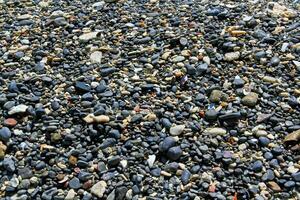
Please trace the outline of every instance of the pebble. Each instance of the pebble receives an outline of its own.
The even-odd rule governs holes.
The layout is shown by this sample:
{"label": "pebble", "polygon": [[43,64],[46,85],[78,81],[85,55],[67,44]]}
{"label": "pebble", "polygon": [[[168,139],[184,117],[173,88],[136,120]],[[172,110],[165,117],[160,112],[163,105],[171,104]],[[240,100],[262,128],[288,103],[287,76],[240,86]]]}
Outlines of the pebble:
{"label": "pebble", "polygon": [[98,51],[93,52],[90,56],[90,59],[92,63],[101,63],[102,56],[102,52]]}
{"label": "pebble", "polygon": [[176,147],[172,147],[168,149],[167,154],[168,158],[171,160],[178,160],[181,156],[183,152],[182,151],[180,147],[178,146],[174,146]]}
{"label": "pebble", "polygon": [[170,130],[170,135],[173,136],[177,136],[181,135],[185,128],[185,125],[175,125],[171,127]]}
{"label": "pebble", "polygon": [[152,168],[155,161],[156,157],[155,155],[149,155],[148,160],[147,158],[147,162],[150,168]]}
{"label": "pebble", "polygon": [[228,52],[230,53],[226,53],[224,59],[226,61],[231,61],[238,60],[240,56],[240,52]]}
{"label": "pebble", "polygon": [[85,33],[80,36],[79,35],[79,40],[83,42],[87,42],[96,38],[97,38],[98,32],[88,32],[90,33]]}
{"label": "pebble", "polygon": [[216,136],[217,135],[225,135],[227,132],[225,129],[216,127],[214,128],[209,128],[204,130],[203,132],[204,134]]}
{"label": "pebble", "polygon": [[255,93],[252,92],[250,93],[244,97],[243,97],[241,101],[243,105],[247,106],[252,107],[256,105],[258,100],[258,95]]}
{"label": "pebble", "polygon": [[106,123],[110,121],[110,118],[108,116],[104,115],[95,116],[94,114],[88,114],[87,116],[82,119],[87,123]]}
{"label": "pebble", "polygon": [[27,110],[28,108],[29,107],[23,104],[21,104],[16,106],[15,106],[11,108],[8,112],[9,115],[20,114],[25,113]]}
{"label": "pebble", "polygon": [[160,145],[159,149],[160,149],[161,152],[167,152],[168,150],[169,149],[174,146],[176,145],[176,140],[172,137],[166,137]]}
{"label": "pebble", "polygon": [[69,187],[73,189],[79,189],[81,187],[80,180],[77,178],[76,177],[72,178],[69,182]]}
{"label": "pebble", "polygon": [[100,181],[98,182],[92,186],[91,190],[91,194],[92,194],[99,198],[102,198],[106,189],[107,185],[108,184],[104,181]]}
{"label": "pebble", "polygon": [[10,129],[6,127],[4,127],[0,129],[0,140],[4,142],[8,142],[12,135]]}

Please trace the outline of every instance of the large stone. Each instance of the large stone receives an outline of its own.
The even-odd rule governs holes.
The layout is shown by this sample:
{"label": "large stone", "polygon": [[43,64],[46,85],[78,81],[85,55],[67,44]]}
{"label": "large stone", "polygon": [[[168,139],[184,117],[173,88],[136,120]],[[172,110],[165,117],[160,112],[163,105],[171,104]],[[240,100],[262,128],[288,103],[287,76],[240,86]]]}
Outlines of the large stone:
{"label": "large stone", "polygon": [[99,198],[102,198],[107,186],[107,185],[105,181],[100,181],[98,182],[94,185],[92,186],[91,191],[92,194]]}

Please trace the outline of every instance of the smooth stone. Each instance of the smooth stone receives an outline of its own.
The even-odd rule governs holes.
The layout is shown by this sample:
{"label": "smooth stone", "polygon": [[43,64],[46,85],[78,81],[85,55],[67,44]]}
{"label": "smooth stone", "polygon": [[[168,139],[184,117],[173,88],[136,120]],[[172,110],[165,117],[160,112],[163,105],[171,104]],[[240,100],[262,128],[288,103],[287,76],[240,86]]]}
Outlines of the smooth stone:
{"label": "smooth stone", "polygon": [[12,135],[10,129],[6,127],[4,127],[0,129],[0,140],[4,142],[8,142]]}
{"label": "smooth stone", "polygon": [[291,174],[292,177],[295,181],[300,182],[300,172],[295,173]]}
{"label": "smooth stone", "polygon": [[176,56],[174,57],[170,60],[174,63],[176,63],[181,62],[185,60],[185,57],[183,56]]}
{"label": "smooth stone", "polygon": [[69,181],[69,187],[73,189],[79,189],[81,186],[80,180],[76,177],[75,177]]}
{"label": "smooth stone", "polygon": [[295,186],[295,182],[293,181],[288,181],[284,183],[284,187],[289,188],[291,188]]}
{"label": "smooth stone", "polygon": [[53,200],[53,196],[54,196],[58,193],[58,189],[55,187],[52,188],[47,190],[42,193],[42,199],[45,200]]}
{"label": "smooth stone", "polygon": [[240,52],[228,52],[230,53],[226,53],[224,56],[224,60],[227,61],[233,61],[239,59],[240,55]]}
{"label": "smooth stone", "polygon": [[214,127],[216,128],[209,128],[205,129],[203,133],[209,135],[224,135],[228,132],[224,129],[222,128],[220,128]]}
{"label": "smooth stone", "polygon": [[275,175],[273,171],[269,169],[270,170],[267,170],[265,174],[262,176],[262,180],[265,181],[270,181],[274,179],[275,177]]}
{"label": "smooth stone", "polygon": [[9,110],[8,114],[11,115],[17,114],[24,113],[27,111],[28,108],[29,107],[23,104],[20,105],[18,105],[13,107]]}
{"label": "smooth stone", "polygon": [[76,89],[82,92],[89,92],[91,90],[91,86],[88,84],[84,82],[78,81],[76,81],[75,86]]}
{"label": "smooth stone", "polygon": [[116,68],[105,68],[100,70],[101,76],[103,76],[104,77],[109,75],[115,72],[116,72]]}
{"label": "smooth stone", "polygon": [[151,173],[151,175],[155,177],[159,177],[161,173],[161,169],[159,168],[154,168],[156,169],[152,169],[150,173]]}
{"label": "smooth stone", "polygon": [[241,103],[246,106],[252,107],[256,105],[258,100],[258,94],[257,94],[253,92],[250,93],[244,97],[242,98]]}
{"label": "smooth stone", "polygon": [[177,136],[181,134],[185,128],[185,125],[175,125],[171,127],[170,130],[170,135],[175,136]]}
{"label": "smooth stone", "polygon": [[182,151],[180,147],[178,146],[174,146],[176,147],[172,147],[168,150],[167,155],[167,156],[170,160],[174,160],[174,161],[179,159],[183,152]]}
{"label": "smooth stone", "polygon": [[279,80],[273,77],[268,76],[264,76],[263,79],[263,81],[270,83],[276,83],[281,82]]}
{"label": "smooth stone", "polygon": [[203,64],[199,64],[196,69],[197,69],[197,71],[201,74],[207,72],[208,68],[208,64],[206,63],[201,63]]}
{"label": "smooth stone", "polygon": [[75,189],[70,189],[72,190],[69,190],[64,200],[74,200],[75,197],[77,193],[73,190]]}
{"label": "smooth stone", "polygon": [[176,145],[176,140],[172,137],[166,137],[160,145],[159,150],[162,152],[167,152],[168,150],[169,149],[174,146]]}
{"label": "smooth stone", "polygon": [[90,59],[92,63],[99,63],[100,65],[102,57],[102,52],[98,51],[96,51],[94,52],[90,55]]}
{"label": "smooth stone", "polygon": [[90,40],[97,38],[98,32],[88,32],[90,33],[85,33],[80,36],[79,35],[79,40],[83,42],[88,42]]}
{"label": "smooth stone", "polygon": [[218,116],[218,112],[214,109],[211,109],[205,112],[205,119],[208,120],[216,120]]}
{"label": "smooth stone", "polygon": [[258,160],[256,161],[252,164],[252,171],[256,172],[260,172],[262,170],[263,166],[263,165],[262,161]]}
{"label": "smooth stone", "polygon": [[245,83],[245,81],[238,76],[236,76],[233,82],[234,86],[238,88],[243,87]]}
{"label": "smooth stone", "polygon": [[186,169],[182,172],[181,177],[181,181],[183,184],[184,185],[188,184],[191,176],[191,174],[189,170]]}
{"label": "smooth stone", "polygon": [[270,64],[273,66],[275,66],[279,65],[280,61],[281,60],[277,57],[272,57],[271,62],[270,60]]}
{"label": "smooth stone", "polygon": [[88,114],[87,116],[82,119],[87,123],[106,123],[110,121],[110,118],[108,116],[104,115],[100,115],[96,116],[93,114]]}
{"label": "smooth stone", "polygon": [[16,120],[13,118],[8,118],[4,120],[4,125],[11,127],[15,127],[13,126],[17,125],[17,120]]}
{"label": "smooth stone", "polygon": [[266,146],[271,142],[269,138],[265,137],[261,136],[263,137],[259,137],[259,139],[258,139],[261,146],[265,147]]}
{"label": "smooth stone", "polygon": [[91,191],[92,194],[99,198],[102,198],[107,186],[107,185],[105,181],[100,181],[98,182],[94,185],[92,186]]}

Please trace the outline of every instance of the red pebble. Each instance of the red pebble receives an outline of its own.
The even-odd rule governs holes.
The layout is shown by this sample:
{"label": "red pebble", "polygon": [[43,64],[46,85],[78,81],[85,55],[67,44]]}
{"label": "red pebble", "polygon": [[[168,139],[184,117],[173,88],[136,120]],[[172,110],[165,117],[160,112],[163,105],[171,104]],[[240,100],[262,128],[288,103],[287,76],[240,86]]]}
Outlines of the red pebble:
{"label": "red pebble", "polygon": [[4,120],[4,125],[12,127],[16,125],[17,123],[17,121],[13,118],[8,118]]}

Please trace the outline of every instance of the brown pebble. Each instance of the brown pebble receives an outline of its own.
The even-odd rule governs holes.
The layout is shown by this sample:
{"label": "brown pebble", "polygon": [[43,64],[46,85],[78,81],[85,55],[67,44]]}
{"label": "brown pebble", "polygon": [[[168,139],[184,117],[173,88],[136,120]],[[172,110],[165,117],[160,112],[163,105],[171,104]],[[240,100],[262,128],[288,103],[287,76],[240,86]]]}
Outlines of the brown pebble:
{"label": "brown pebble", "polygon": [[13,127],[17,124],[17,121],[13,118],[8,118],[4,120],[4,125],[8,126]]}
{"label": "brown pebble", "polygon": [[280,186],[275,182],[274,181],[270,181],[269,183],[268,181],[268,185],[270,188],[271,189],[276,192],[280,192],[281,190]]}
{"label": "brown pebble", "polygon": [[77,163],[77,157],[71,155],[69,158],[69,164],[74,165],[78,164]]}

